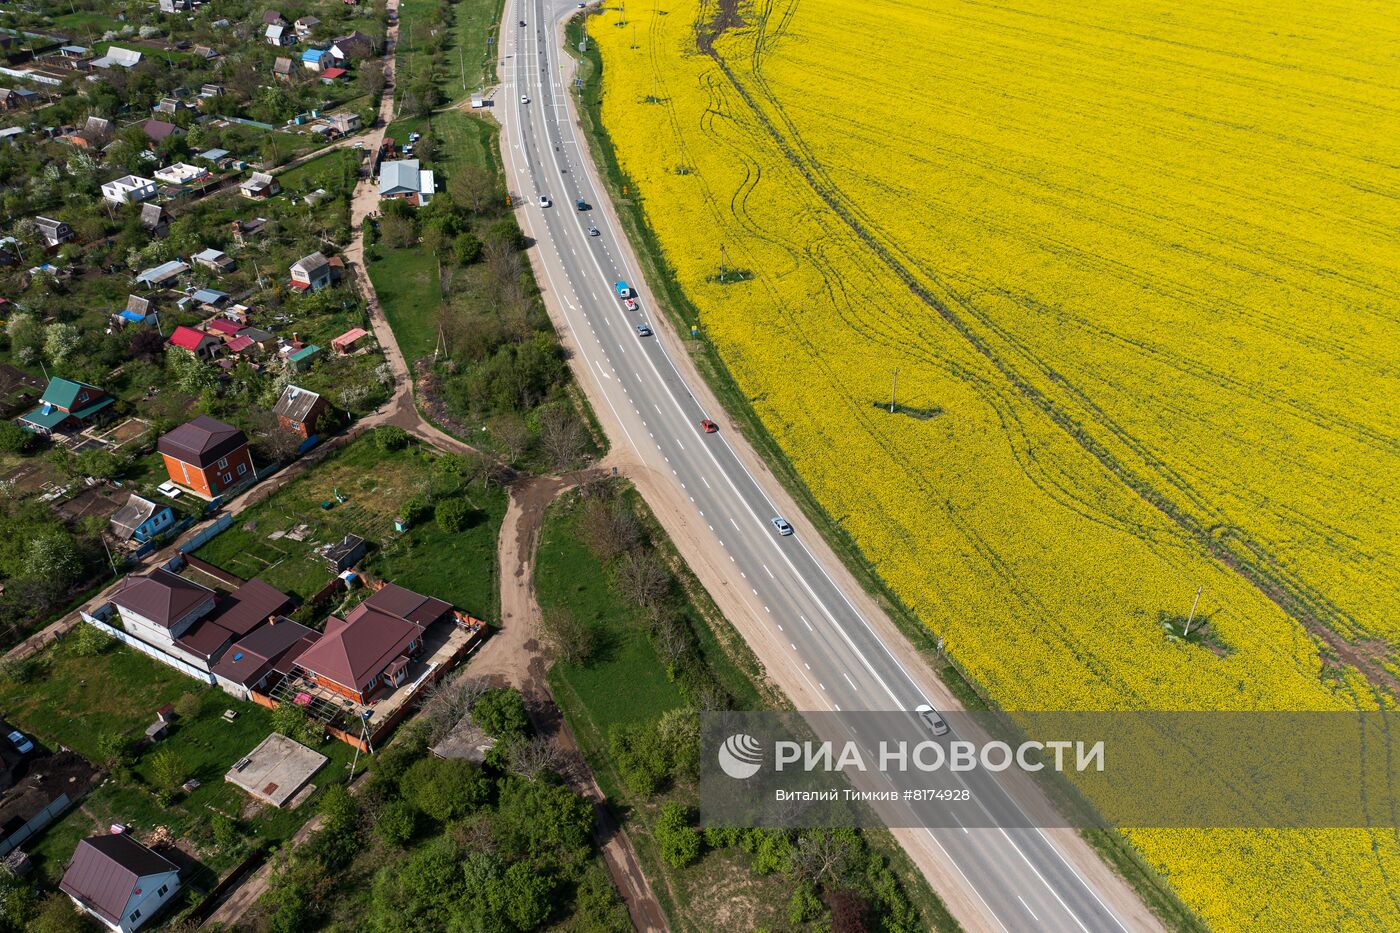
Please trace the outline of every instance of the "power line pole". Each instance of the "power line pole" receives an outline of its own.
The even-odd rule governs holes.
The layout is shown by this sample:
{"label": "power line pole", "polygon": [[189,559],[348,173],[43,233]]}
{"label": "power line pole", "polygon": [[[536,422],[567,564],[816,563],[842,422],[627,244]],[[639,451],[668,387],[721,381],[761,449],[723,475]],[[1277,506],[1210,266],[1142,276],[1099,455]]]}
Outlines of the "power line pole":
{"label": "power line pole", "polygon": [[891,414],[895,413],[896,405],[896,395],[898,370],[897,366],[894,370],[892,383],[891,400],[889,410]]}
{"label": "power line pole", "polygon": [[1183,632],[1183,639],[1188,636],[1202,590],[1204,587],[1199,585]]}

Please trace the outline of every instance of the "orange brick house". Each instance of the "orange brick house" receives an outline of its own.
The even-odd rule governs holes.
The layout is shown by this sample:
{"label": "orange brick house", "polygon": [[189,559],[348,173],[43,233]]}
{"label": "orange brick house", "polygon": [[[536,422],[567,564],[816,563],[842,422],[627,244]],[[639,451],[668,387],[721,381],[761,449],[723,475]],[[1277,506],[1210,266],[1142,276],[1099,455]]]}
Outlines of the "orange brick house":
{"label": "orange brick house", "polygon": [[451,611],[451,606],[442,600],[422,596],[392,583],[378,590],[344,618],[328,617],[323,635],[297,659],[297,666],[321,687],[361,704],[365,703],[381,689],[391,690],[408,681],[413,657],[422,646],[424,630]]}
{"label": "orange brick house", "polygon": [[171,481],[210,499],[253,479],[254,467],[245,434],[239,429],[204,415],[200,416],[162,436],[157,443]]}

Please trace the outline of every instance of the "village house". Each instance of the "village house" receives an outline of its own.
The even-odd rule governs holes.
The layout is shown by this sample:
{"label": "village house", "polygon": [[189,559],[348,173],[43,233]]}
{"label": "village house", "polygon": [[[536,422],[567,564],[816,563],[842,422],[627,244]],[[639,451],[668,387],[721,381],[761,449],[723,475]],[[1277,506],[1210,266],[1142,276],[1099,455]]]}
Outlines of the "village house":
{"label": "village house", "polygon": [[380,198],[403,200],[415,205],[425,205],[430,202],[435,188],[434,173],[430,170],[422,170],[418,159],[388,161],[381,163],[378,183]]}
{"label": "village house", "polygon": [[173,525],[175,520],[172,509],[168,506],[161,506],[132,492],[125,504],[112,515],[109,521],[109,529],[118,542],[143,544],[151,540]]}
{"label": "village house", "polygon": [[170,260],[156,267],[143,271],[136,276],[135,280],[137,284],[144,284],[152,288],[162,288],[172,286],[178,278],[188,272],[190,268],[188,264],[180,260]]}
{"label": "village house", "polygon": [[239,429],[204,415],[200,416],[162,436],[157,445],[171,480],[184,487],[210,498],[220,495],[235,485],[251,480],[254,475],[254,467],[246,436]]}
{"label": "village house", "polygon": [[148,203],[142,205],[140,215],[140,225],[154,237],[162,238],[168,235],[168,219],[162,206],[155,204]]}
{"label": "village house", "polygon": [[162,13],[172,14],[190,11],[193,7],[192,0],[159,0],[159,7]]}
{"label": "village house", "polygon": [[19,418],[20,427],[40,435],[84,429],[90,425],[100,423],[111,415],[114,399],[95,386],[59,377],[51,379],[36,407]]}
{"label": "village house", "polygon": [[293,65],[292,60],[288,57],[279,57],[274,60],[273,72],[275,79],[283,81],[289,81],[293,72]]}
{"label": "village house", "polygon": [[288,20],[280,11],[269,9],[264,11],[261,18],[261,23],[263,26],[276,25],[288,25]]}
{"label": "village house", "polygon": [[[215,609],[216,593],[206,587],[159,567],[144,576],[129,576],[111,600],[117,610],[124,632],[143,642],[168,653],[183,654],[179,642]],[[231,632],[213,633],[227,642],[231,637]],[[196,645],[203,639],[195,638]]]}
{"label": "village house", "polygon": [[374,42],[370,37],[358,31],[345,36],[336,38],[332,41],[331,52],[339,62],[344,63],[367,59],[374,55]]}
{"label": "village house", "polygon": [[170,137],[182,135],[184,131],[175,124],[152,118],[142,124],[143,131],[153,146],[158,145]]}
{"label": "village house", "polygon": [[110,930],[126,933],[137,930],[158,914],[181,888],[179,869],[173,862],[123,832],[90,837],[80,841],[59,886],[82,911],[93,917]]}
{"label": "village house", "polygon": [[341,135],[349,135],[360,130],[362,123],[359,114],[343,111],[331,114],[326,117],[328,124]]}
{"label": "village house", "polygon": [[227,150],[220,148],[210,148],[199,153],[194,157],[199,160],[208,162],[218,169],[226,169],[231,162],[231,153]]}
{"label": "village house", "polygon": [[304,50],[301,56],[301,61],[304,68],[320,73],[326,63],[322,60],[333,58],[328,51],[314,48],[309,48]]}
{"label": "village house", "polygon": [[292,287],[302,290],[318,290],[332,284],[332,270],[328,259],[318,251],[299,260],[290,267],[291,283]]}
{"label": "village house", "polygon": [[156,180],[175,185],[181,186],[202,180],[209,176],[209,171],[205,168],[181,162],[177,162],[168,166],[158,169],[153,173]]}
{"label": "village house", "polygon": [[219,338],[184,325],[179,325],[167,339],[169,345],[190,352],[199,359],[208,360],[213,360],[222,348],[222,342]]}
{"label": "village house", "polygon": [[232,270],[235,265],[235,261],[223,251],[211,247],[203,250],[193,255],[192,260],[196,264],[218,272],[226,272]]}
{"label": "village house", "polygon": [[349,72],[344,67],[328,67],[320,75],[320,82],[328,85],[342,82],[348,79]]}
{"label": "village house", "polygon": [[66,222],[41,216],[34,216],[33,222],[48,248],[54,248],[73,238],[74,234],[70,226]]}
{"label": "village house", "polygon": [[327,408],[327,404],[323,397],[317,393],[292,385],[287,385],[274,408],[274,413],[278,418],[280,427],[307,440],[317,433],[317,424]]}
{"label": "village house", "polygon": [[285,617],[277,616],[231,644],[211,669],[217,684],[229,694],[247,700],[253,690],[264,693],[288,674],[301,655],[320,638],[320,633]]}
{"label": "village house", "polygon": [[[240,194],[247,199],[258,201],[264,200],[280,192],[280,186],[275,177],[268,173],[255,172],[251,177],[240,184]],[[248,232],[246,228],[239,232]]]}
{"label": "village house", "polygon": [[308,15],[298,18],[294,23],[295,30],[298,36],[304,38],[310,35],[322,22],[316,17]]}
{"label": "village house", "polygon": [[129,294],[126,308],[119,313],[119,317],[123,324],[154,326],[158,323],[155,307],[150,299],[143,297]]}
{"label": "village house", "polygon": [[357,343],[369,335],[368,331],[357,327],[349,330],[332,340],[332,349],[343,356],[353,352]]}
{"label": "village house", "polygon": [[163,97],[152,108],[153,112],[169,115],[174,115],[189,107],[180,99],[173,97]]}
{"label": "village house", "polygon": [[336,694],[363,705],[382,688],[392,690],[406,682],[412,657],[422,647],[424,630],[451,611],[451,606],[440,600],[422,596],[399,586],[391,584],[380,589],[355,608],[343,619],[333,616],[328,618],[321,638],[300,656],[296,665],[318,685]]}
{"label": "village house", "polygon": [[294,44],[296,40],[293,32],[287,26],[274,24],[265,27],[265,37],[267,44],[277,47],[281,47]]}
{"label": "village house", "polygon": [[189,295],[189,301],[199,305],[206,311],[218,311],[223,309],[231,299],[227,292],[211,288],[201,288],[196,290]]}
{"label": "village house", "polygon": [[146,200],[156,195],[156,185],[154,180],[134,175],[125,175],[103,184],[101,188],[104,199],[113,204],[134,203]]}
{"label": "village house", "polygon": [[142,53],[140,52],[111,45],[102,57],[92,60],[89,64],[90,68],[103,70],[113,67],[128,69],[135,67],[142,59]]}

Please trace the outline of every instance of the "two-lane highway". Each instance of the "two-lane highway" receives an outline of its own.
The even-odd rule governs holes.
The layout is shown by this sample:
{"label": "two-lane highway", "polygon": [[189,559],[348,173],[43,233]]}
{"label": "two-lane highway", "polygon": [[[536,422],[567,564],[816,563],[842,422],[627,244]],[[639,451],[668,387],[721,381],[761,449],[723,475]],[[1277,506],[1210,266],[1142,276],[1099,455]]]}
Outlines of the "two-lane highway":
{"label": "two-lane highway", "polygon": [[[724,432],[706,433],[701,420],[726,421],[696,398],[659,336],[638,333],[639,323],[658,331],[668,326],[622,244],[576,126],[566,88],[560,23],[575,7],[557,0],[520,0],[507,6],[501,44],[503,86],[498,103],[509,186],[522,203],[521,224],[535,242],[534,262],[552,310],[576,353],[575,364],[593,402],[623,434],[612,439],[633,449],[643,464],[670,479],[693,509],[693,517],[723,549],[730,566],[726,581],[764,627],[763,644],[753,646],[762,661],[786,651],[814,695],[830,710],[908,710],[930,701],[908,669],[822,565],[831,552],[803,533],[781,536],[771,520],[783,513],[763,483],[750,472]],[[1036,828],[951,829],[921,830],[952,870],[946,875],[972,895],[958,919],[974,929],[1095,931],[1137,929],[1154,925],[1144,909],[1122,918],[1049,836]],[[987,807],[1004,808],[1016,805],[996,787],[976,789]],[[620,280],[629,284],[640,306],[629,311],[614,290]]]}

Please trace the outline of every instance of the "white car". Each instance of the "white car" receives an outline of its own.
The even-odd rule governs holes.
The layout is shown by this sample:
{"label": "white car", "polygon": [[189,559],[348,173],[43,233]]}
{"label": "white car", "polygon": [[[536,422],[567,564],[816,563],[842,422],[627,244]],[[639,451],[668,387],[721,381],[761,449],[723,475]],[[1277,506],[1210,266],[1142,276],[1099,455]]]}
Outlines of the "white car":
{"label": "white car", "polygon": [[540,207],[545,208],[550,207],[552,203],[550,197],[546,195],[540,195],[538,202]]}
{"label": "white car", "polygon": [[791,536],[794,532],[793,527],[784,518],[775,515],[771,520],[771,522],[779,534],[783,536]]}
{"label": "white car", "polygon": [[935,736],[941,736],[948,733],[949,728],[946,722],[937,711],[927,704],[917,706],[915,712]]}
{"label": "white car", "polygon": [[526,95],[521,94],[521,103],[526,104],[530,103],[530,98]]}
{"label": "white car", "polygon": [[624,299],[624,306],[629,311],[633,311],[637,310],[638,306],[637,302],[633,298]]}

